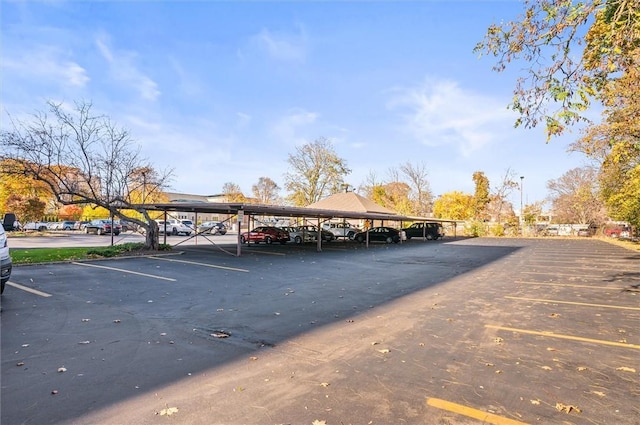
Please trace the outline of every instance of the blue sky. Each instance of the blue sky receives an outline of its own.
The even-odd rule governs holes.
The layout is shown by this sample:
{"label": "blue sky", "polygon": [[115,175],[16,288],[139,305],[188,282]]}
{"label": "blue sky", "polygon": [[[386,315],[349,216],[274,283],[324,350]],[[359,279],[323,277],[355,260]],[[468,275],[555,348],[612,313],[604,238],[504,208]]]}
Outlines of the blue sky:
{"label": "blue sky", "polygon": [[[515,19],[522,9],[518,1],[279,1],[102,1],[1,1],[1,70],[2,126],[6,125],[7,112],[16,118],[43,108],[47,98],[59,101],[90,100],[96,112],[108,114],[118,125],[128,128],[145,156],[159,169],[174,168],[173,191],[206,195],[219,193],[226,182],[238,183],[247,196],[260,177],[270,177],[283,188],[288,156],[296,147],[325,136],[353,172],[345,180],[357,188],[373,172],[380,181],[387,178],[389,169],[408,162],[425,165],[432,191],[436,196],[453,190],[474,193],[473,172],[484,171],[494,189],[509,169],[524,178],[524,203],[545,200],[547,182],[586,162],[580,154],[566,152],[568,144],[579,135],[575,132],[547,143],[542,129],[513,129],[515,115],[507,109],[520,65],[500,74],[492,72],[493,58],[480,58],[471,51],[491,23]],[[510,199],[519,210],[520,193],[515,190]]]}

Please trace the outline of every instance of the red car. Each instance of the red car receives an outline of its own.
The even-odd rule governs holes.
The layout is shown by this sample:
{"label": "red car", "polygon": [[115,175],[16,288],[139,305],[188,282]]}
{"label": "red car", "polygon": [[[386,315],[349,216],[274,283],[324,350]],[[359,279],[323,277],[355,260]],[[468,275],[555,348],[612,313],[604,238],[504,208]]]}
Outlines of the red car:
{"label": "red car", "polygon": [[255,242],[258,243],[263,242],[267,244],[270,244],[274,242],[278,242],[284,244],[290,240],[289,232],[279,228],[266,226],[258,227],[249,232],[245,232],[241,234],[241,243]]}

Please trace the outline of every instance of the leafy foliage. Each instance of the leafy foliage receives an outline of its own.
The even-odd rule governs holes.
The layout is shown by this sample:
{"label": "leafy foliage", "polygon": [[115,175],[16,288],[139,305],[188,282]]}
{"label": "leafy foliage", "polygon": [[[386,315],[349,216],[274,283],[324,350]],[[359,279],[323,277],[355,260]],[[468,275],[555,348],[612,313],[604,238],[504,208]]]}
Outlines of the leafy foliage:
{"label": "leafy foliage", "polygon": [[457,191],[442,194],[434,203],[434,216],[437,218],[445,218],[457,220],[470,220],[474,215],[474,199],[472,195],[467,194]]}

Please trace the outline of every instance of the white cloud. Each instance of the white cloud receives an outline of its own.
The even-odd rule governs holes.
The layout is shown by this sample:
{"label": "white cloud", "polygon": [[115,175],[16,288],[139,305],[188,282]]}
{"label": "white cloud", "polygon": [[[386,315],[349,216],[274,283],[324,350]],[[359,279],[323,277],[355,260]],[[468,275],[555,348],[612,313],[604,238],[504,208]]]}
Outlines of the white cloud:
{"label": "white cloud", "polygon": [[126,51],[117,51],[111,48],[108,37],[103,34],[96,39],[96,44],[100,52],[110,65],[110,70],[114,78],[130,86],[136,90],[143,99],[154,101],[159,97],[161,93],[157,85],[151,78],[147,76],[135,66],[135,61],[138,55],[134,52]]}
{"label": "white cloud", "polygon": [[416,87],[396,89],[395,94],[388,107],[393,110],[401,110],[403,121],[403,130],[424,144],[430,146],[450,146],[466,157],[494,142],[503,139],[504,128],[512,128],[513,116],[505,107],[506,101],[462,89],[456,82],[445,80],[429,80]]}
{"label": "white cloud", "polygon": [[[261,51],[266,53],[271,58],[279,61],[292,62],[300,62],[304,61],[307,55],[308,41],[306,34],[302,26],[298,26],[298,32],[294,33],[275,32],[268,29],[263,29],[251,38],[251,44],[258,47]],[[240,56],[244,56],[244,52],[240,52]]]}
{"label": "white cloud", "polygon": [[300,135],[300,131],[315,123],[318,117],[317,113],[307,111],[300,109],[295,109],[290,111],[273,125],[271,129],[273,136],[281,142],[293,145],[306,142],[305,137]]}
{"label": "white cloud", "polygon": [[13,57],[5,53],[1,65],[4,70],[10,70],[18,77],[38,78],[53,82],[60,83],[65,86],[84,87],[90,79],[87,74],[86,70],[76,62],[67,57],[68,55],[56,47],[42,46],[36,47],[31,47],[28,51]]}

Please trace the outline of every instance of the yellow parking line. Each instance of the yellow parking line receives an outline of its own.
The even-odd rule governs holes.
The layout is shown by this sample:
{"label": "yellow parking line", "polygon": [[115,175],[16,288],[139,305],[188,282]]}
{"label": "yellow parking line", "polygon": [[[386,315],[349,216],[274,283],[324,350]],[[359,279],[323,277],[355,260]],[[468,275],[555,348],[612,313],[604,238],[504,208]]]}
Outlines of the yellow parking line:
{"label": "yellow parking line", "polygon": [[516,281],[516,283],[531,285],[541,285],[561,287],[582,288],[598,289],[613,290],[622,290],[626,288],[606,286],[584,285],[578,284],[556,283],[545,282],[525,281]]}
{"label": "yellow parking line", "polygon": [[21,285],[10,281],[8,281],[7,284],[13,287],[30,293],[44,297],[50,297],[53,295],[38,290]]}
{"label": "yellow parking line", "polygon": [[125,273],[132,274],[164,280],[175,282],[176,279],[160,276],[143,273],[128,270],[117,268],[92,264],[75,262],[70,263],[72,264],[81,266],[99,268],[108,270],[117,271]]}
{"label": "yellow parking line", "polygon": [[159,260],[173,262],[188,264],[207,267],[227,270],[232,271],[245,272],[249,272],[249,270],[237,268],[222,266],[205,263],[183,260],[178,260],[169,258],[149,256],[145,258],[149,258]]}
{"label": "yellow parking line", "polygon": [[601,304],[596,304],[577,302],[565,301],[555,300],[541,299],[520,297],[506,296],[504,298],[510,299],[527,301],[538,302],[550,303],[561,304],[574,305],[591,307],[608,308],[626,310],[633,310],[640,311],[640,307],[630,307],[613,305]]}
{"label": "yellow parking line", "polygon": [[526,423],[503,417],[490,413],[479,410],[455,403],[440,399],[434,398],[427,398],[426,403],[427,405],[458,414],[479,420],[483,423],[497,425],[527,425]]}
{"label": "yellow parking line", "polygon": [[508,331],[532,335],[542,336],[554,338],[599,344],[627,348],[640,349],[640,345],[610,341],[587,338],[575,336],[554,333],[550,331],[536,331],[521,329],[505,327],[494,325],[485,325],[486,328]]}

